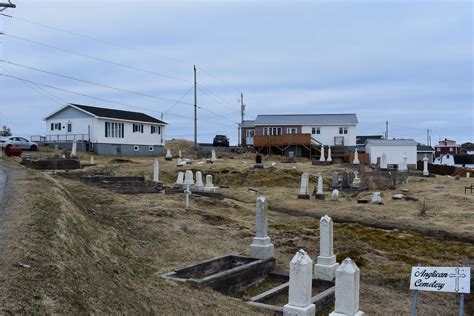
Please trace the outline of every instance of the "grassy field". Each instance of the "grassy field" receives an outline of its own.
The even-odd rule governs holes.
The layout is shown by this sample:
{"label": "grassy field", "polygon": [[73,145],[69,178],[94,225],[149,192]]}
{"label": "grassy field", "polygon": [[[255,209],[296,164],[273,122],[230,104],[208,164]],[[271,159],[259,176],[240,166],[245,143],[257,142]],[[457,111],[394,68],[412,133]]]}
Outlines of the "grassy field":
{"label": "grassy field", "polygon": [[[409,177],[408,193],[425,202],[426,216],[420,216],[421,202],[391,200],[391,195],[401,190],[383,190],[384,205],[361,205],[356,203],[357,198],[370,196],[369,192],[353,197],[343,194],[340,202],[297,199],[301,172],[311,172],[311,191],[316,181],[315,175],[320,171],[328,180],[332,170],[343,170],[344,166],[313,166],[305,159],[295,164],[280,164],[280,157],[265,158],[264,163],[272,168],[264,170],[252,170],[254,156],[250,154],[240,155],[224,154],[216,164],[207,164],[201,159],[183,169],[201,170],[205,174],[212,174],[216,185],[229,187],[218,189],[227,197],[221,202],[193,195],[190,210],[184,210],[184,197],[180,195],[146,194],[124,195],[93,187],[61,177],[24,169],[13,162],[8,163],[25,175],[27,186],[22,189],[28,197],[21,213],[31,206],[32,210],[24,220],[25,226],[17,231],[23,234],[14,256],[15,260],[32,266],[28,269],[12,267],[17,282],[9,285],[15,290],[2,294],[4,311],[62,313],[69,312],[106,313],[213,314],[261,314],[260,310],[251,309],[240,301],[205,289],[197,289],[161,279],[160,274],[196,261],[236,251],[247,252],[254,233],[255,200],[259,193],[248,191],[249,187],[257,189],[270,200],[269,233],[275,246],[278,269],[287,270],[289,261],[296,251],[303,247],[315,261],[319,251],[319,217],[327,213],[335,219],[334,246],[339,262],[346,257],[353,258],[361,269],[361,309],[371,315],[407,315],[410,308],[409,273],[412,266],[418,264],[442,266],[458,265],[465,260],[472,266],[474,262],[474,244],[467,241],[474,236],[473,195],[464,195],[463,186],[469,183],[467,179],[455,180],[447,177],[425,178]],[[118,175],[142,175],[152,179],[152,158],[130,158],[121,162],[109,157],[95,157],[97,164],[79,172],[111,171]],[[453,294],[420,293],[419,315],[456,315],[457,299]],[[168,186],[176,181],[177,166],[160,158],[161,179]],[[467,312],[474,312],[471,294],[467,302]],[[80,154],[84,163],[89,161],[88,154]],[[445,185],[442,191],[435,190],[435,185]],[[179,144],[187,155],[186,144]]]}

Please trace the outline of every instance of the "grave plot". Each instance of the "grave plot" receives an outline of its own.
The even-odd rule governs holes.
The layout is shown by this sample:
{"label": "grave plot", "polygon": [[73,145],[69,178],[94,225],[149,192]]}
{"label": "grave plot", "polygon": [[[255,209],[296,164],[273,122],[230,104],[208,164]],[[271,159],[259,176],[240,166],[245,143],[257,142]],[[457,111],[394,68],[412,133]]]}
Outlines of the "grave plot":
{"label": "grave plot", "polygon": [[24,157],[21,163],[25,166],[33,169],[42,170],[65,170],[80,169],[81,165],[79,160],[74,158],[40,158]]}

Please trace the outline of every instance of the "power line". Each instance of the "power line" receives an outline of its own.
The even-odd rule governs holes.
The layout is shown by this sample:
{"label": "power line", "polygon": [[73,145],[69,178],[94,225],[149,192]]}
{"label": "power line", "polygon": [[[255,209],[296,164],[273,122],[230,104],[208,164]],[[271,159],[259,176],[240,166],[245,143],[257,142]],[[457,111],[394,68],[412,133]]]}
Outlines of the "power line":
{"label": "power line", "polygon": [[137,95],[161,100],[169,102],[175,102],[174,107],[177,103],[181,103],[185,104],[192,105],[191,103],[181,102],[181,98],[180,100],[175,100],[162,97],[143,93],[115,87],[82,79],[77,78],[45,70],[29,66],[24,65],[9,61],[4,60],[0,60],[0,62],[7,63],[16,66],[44,73],[60,77],[81,82],[98,86],[119,91]]}
{"label": "power line", "polygon": [[184,102],[179,102],[195,87],[191,86],[181,97],[178,101],[177,101],[169,108],[165,111],[162,113],[167,113],[179,103],[187,104],[192,105],[192,104]]}
{"label": "power line", "polygon": [[224,119],[228,120],[233,123],[235,124],[239,124],[237,122],[233,121],[227,117],[224,116],[220,114],[214,112],[205,108],[199,106],[198,108],[205,111],[220,117]]}
{"label": "power line", "polygon": [[234,108],[230,106],[221,99],[219,100],[215,94],[210,91],[210,90],[203,87],[202,84],[198,87],[199,90],[212,98],[218,103],[229,109],[233,111],[232,113],[236,112],[236,113],[241,111],[236,111],[235,108]]}
{"label": "power line", "polygon": [[9,34],[0,32],[0,35],[4,35],[8,37],[45,47],[58,50],[79,56],[95,60],[121,67],[130,69],[136,71],[152,74],[158,76],[186,82],[192,82],[190,80],[173,76],[171,75],[161,73],[139,68],[129,65],[113,61],[108,60],[103,58],[81,53],[51,45],[25,38],[14,35]]}

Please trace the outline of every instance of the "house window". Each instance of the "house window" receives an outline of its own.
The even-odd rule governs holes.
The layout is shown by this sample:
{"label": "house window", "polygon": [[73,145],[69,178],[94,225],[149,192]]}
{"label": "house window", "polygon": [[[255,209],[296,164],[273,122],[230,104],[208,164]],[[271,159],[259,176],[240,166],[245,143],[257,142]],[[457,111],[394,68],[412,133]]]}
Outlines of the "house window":
{"label": "house window", "polygon": [[287,134],[297,134],[297,128],[287,128]]}
{"label": "house window", "polygon": [[139,146],[135,145],[134,147],[134,151],[137,152],[139,151]]}
{"label": "house window", "polygon": [[339,134],[347,134],[348,132],[347,127],[340,127],[339,130]]}
{"label": "house window", "polygon": [[153,126],[152,124],[151,129],[151,134],[161,134],[161,126]]}
{"label": "house window", "polygon": [[124,138],[124,123],[112,122],[105,122],[105,137],[110,138]]}
{"label": "house window", "polygon": [[313,127],[312,130],[312,134],[320,134],[320,127]]}
{"label": "house window", "polygon": [[67,126],[67,132],[70,132],[68,133],[72,132],[72,123],[68,123]]}
{"label": "house window", "polygon": [[454,150],[453,146],[452,148],[451,146],[449,149],[450,152],[453,152]]}
{"label": "house window", "polygon": [[274,136],[278,135],[282,135],[282,128],[280,127],[271,127],[269,128],[264,128],[263,131],[263,135],[267,136],[270,135]]}
{"label": "house window", "polygon": [[51,123],[51,130],[61,130],[61,123]]}
{"label": "house window", "polygon": [[152,152],[154,151],[154,147],[153,146],[149,146],[149,151]]}
{"label": "house window", "polygon": [[143,133],[143,124],[133,124],[133,131],[134,133],[137,132]]}
{"label": "house window", "polygon": [[54,123],[51,123],[50,128],[52,132],[54,129]]}

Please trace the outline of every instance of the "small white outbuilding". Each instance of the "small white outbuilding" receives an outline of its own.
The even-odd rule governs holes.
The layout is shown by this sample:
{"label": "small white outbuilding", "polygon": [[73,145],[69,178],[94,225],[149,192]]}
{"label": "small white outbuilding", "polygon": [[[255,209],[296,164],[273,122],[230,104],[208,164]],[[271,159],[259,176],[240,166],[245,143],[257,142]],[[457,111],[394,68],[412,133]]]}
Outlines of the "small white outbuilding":
{"label": "small white outbuilding", "polygon": [[400,164],[405,156],[407,157],[407,163],[410,168],[416,167],[417,159],[417,142],[412,139],[368,139],[365,144],[365,150],[369,157],[371,164],[377,164],[377,158],[381,157],[384,152],[387,160],[387,164],[392,165],[396,164],[396,165]]}

